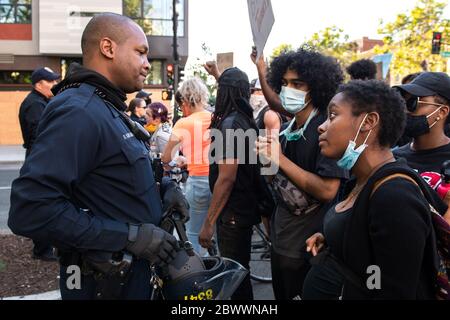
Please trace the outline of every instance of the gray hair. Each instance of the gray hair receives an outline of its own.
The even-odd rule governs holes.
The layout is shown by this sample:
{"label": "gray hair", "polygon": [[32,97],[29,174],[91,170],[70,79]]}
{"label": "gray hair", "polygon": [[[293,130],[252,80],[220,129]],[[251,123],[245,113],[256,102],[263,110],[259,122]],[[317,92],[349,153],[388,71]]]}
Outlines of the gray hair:
{"label": "gray hair", "polygon": [[193,78],[183,81],[179,90],[179,91],[183,99],[187,101],[191,107],[200,104],[206,106],[208,101],[209,95],[208,89],[202,80],[198,78]]}

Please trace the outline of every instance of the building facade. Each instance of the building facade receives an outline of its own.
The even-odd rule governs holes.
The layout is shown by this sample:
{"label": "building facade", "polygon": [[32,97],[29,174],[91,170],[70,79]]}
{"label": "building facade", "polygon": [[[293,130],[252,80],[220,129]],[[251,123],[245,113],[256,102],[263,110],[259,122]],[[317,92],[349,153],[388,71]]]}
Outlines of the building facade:
{"label": "building facade", "polygon": [[[96,14],[103,12],[113,12],[128,16],[137,22],[143,29],[147,36],[149,44],[149,60],[151,64],[151,71],[146,80],[145,90],[153,93],[154,100],[161,100],[163,91],[172,83],[173,71],[173,0],[29,0],[1,0],[0,6],[0,144],[21,144],[20,126],[17,119],[18,109],[22,100],[31,89],[31,73],[36,68],[46,66],[64,76],[71,62],[81,62],[81,35],[89,20]],[[176,10],[178,15],[177,32],[177,47],[180,67],[185,65],[188,55],[188,0],[176,0]]]}

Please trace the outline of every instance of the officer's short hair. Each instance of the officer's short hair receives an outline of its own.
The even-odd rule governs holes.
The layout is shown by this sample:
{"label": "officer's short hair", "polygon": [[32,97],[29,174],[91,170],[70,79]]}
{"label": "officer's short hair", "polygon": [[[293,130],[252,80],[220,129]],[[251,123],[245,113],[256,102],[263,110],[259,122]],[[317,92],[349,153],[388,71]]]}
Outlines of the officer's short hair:
{"label": "officer's short hair", "polygon": [[126,40],[129,35],[127,32],[126,24],[136,24],[133,20],[128,17],[114,13],[100,13],[102,14],[95,15],[89,22],[83,32],[81,40],[81,47],[83,56],[88,55],[92,49],[97,46],[101,38],[106,37],[110,38],[119,44]]}

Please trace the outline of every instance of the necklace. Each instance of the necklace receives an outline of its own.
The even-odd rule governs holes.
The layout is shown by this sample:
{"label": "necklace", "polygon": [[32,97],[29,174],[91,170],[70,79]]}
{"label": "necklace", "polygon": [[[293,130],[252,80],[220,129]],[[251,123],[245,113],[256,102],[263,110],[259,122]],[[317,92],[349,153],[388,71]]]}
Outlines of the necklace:
{"label": "necklace", "polygon": [[395,159],[394,157],[390,157],[390,158],[382,162],[372,169],[368,176],[367,177],[360,185],[356,185],[353,189],[349,194],[347,198],[340,207],[342,208],[340,209],[346,208],[349,203],[357,196],[359,195],[359,194],[365,186],[370,177],[380,168],[384,165],[389,162],[393,159]]}

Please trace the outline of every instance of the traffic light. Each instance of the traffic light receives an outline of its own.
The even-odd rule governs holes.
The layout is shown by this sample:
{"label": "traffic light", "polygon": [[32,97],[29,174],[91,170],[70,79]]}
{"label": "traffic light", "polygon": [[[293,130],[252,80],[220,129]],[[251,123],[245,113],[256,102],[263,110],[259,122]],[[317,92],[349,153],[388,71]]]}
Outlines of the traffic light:
{"label": "traffic light", "polygon": [[166,72],[167,79],[167,83],[169,87],[169,88],[173,88],[174,80],[174,68],[173,64],[167,64],[166,68],[167,74]]}
{"label": "traffic light", "polygon": [[178,82],[180,82],[184,81],[184,66],[178,66],[178,74],[177,72],[178,78]]}
{"label": "traffic light", "polygon": [[442,33],[440,32],[433,32],[432,47],[432,54],[440,54],[441,49],[442,37]]}
{"label": "traffic light", "polygon": [[162,91],[162,100],[164,101],[168,101],[172,100],[172,90],[165,89],[163,90]]}

